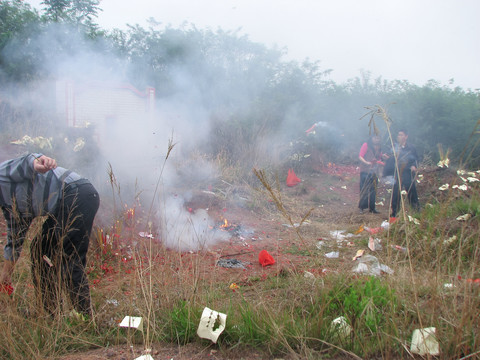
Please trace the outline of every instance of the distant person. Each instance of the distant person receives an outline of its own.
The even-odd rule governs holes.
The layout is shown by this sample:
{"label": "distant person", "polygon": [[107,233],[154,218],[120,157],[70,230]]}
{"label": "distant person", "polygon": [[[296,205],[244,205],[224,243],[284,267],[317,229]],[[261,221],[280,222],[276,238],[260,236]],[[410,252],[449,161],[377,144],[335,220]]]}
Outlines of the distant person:
{"label": "distant person", "polygon": [[25,156],[6,161],[0,164],[0,202],[7,224],[7,240],[4,250],[4,266],[0,275],[0,282],[3,291],[12,292],[11,277],[14,266],[20,255],[26,234],[34,218],[47,215],[41,229],[31,243],[32,277],[36,293],[46,311],[53,315],[60,308],[58,290],[66,289],[74,307],[78,312],[88,316],[92,315],[89,285],[85,270],[89,239],[94,219],[99,207],[99,194],[90,182],[74,172],[57,166],[56,160],[41,154],[29,154]]}
{"label": "distant person", "polygon": [[403,129],[398,132],[397,138],[397,142],[395,146],[396,165],[394,173],[394,184],[392,196],[391,213],[392,218],[396,218],[400,205],[401,190],[406,190],[409,203],[414,210],[418,211],[420,207],[415,182],[418,163],[418,156],[415,147],[407,143],[408,138],[408,134],[406,130]]}
{"label": "distant person", "polygon": [[383,164],[382,162],[381,141],[379,136],[372,136],[368,141],[363,144],[359,152],[360,168],[360,198],[358,206],[361,212],[367,209],[371,213],[380,213],[375,209],[376,194],[378,182],[378,177],[377,173],[379,170],[379,166]]}

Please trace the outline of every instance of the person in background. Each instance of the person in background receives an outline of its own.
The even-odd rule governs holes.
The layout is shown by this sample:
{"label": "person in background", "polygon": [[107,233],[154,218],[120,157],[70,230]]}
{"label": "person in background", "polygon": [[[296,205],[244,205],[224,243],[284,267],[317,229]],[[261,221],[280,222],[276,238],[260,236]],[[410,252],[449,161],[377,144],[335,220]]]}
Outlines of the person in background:
{"label": "person in background", "polygon": [[32,240],[31,249],[32,278],[37,296],[47,313],[54,315],[59,309],[59,291],[66,289],[75,310],[83,315],[92,316],[89,284],[85,270],[89,239],[94,219],[100,204],[99,194],[90,182],[74,172],[57,166],[56,160],[41,154],[30,154],[6,161],[0,164],[0,202],[7,224],[7,240],[4,250],[4,266],[0,275],[1,291],[12,292],[11,277],[14,266],[20,255],[27,231],[34,218],[41,216],[45,216],[42,228]]}
{"label": "person in background", "polygon": [[359,152],[360,168],[360,198],[358,206],[362,213],[366,208],[371,213],[379,213],[375,207],[376,194],[378,182],[378,177],[377,173],[382,162],[382,155],[380,141],[381,141],[379,136],[372,136],[368,141],[363,144]]}
{"label": "person in background", "polygon": [[396,167],[395,166],[394,184],[392,196],[391,211],[390,217],[395,218],[400,207],[400,203],[401,191],[404,190],[407,192],[408,200],[410,205],[414,210],[418,211],[420,207],[415,182],[418,163],[418,157],[415,147],[407,143],[408,137],[408,133],[404,128],[398,131],[397,140],[397,144],[395,145]]}

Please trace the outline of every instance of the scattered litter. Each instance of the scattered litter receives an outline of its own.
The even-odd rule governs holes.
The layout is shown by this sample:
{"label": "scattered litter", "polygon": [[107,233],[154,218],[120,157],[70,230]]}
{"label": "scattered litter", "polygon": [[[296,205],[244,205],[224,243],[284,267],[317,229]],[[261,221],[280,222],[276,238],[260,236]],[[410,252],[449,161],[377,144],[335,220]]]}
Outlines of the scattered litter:
{"label": "scattered litter", "polygon": [[394,272],[391,268],[384,264],[379,263],[381,264],[379,264],[379,269],[383,272],[387,274],[392,275]]}
{"label": "scattered litter", "polygon": [[455,288],[453,287],[455,286],[451,283],[445,283],[444,286],[444,288],[449,289]]}
{"label": "scattered litter", "polygon": [[461,186],[457,185],[453,185],[452,188],[456,188],[463,191],[467,191],[468,190],[468,186],[464,184],[460,185]]}
{"label": "scattered litter", "polygon": [[439,187],[440,192],[441,191],[444,191],[449,189],[449,184],[447,184],[449,183],[445,184]]}
{"label": "scattered litter", "polygon": [[382,272],[389,274],[393,274],[393,270],[387,266],[379,263],[378,259],[374,256],[367,254],[358,259],[358,263],[352,270],[353,272],[368,275],[380,276]]}
{"label": "scattered litter", "polygon": [[374,203],[377,205],[375,206],[384,206],[384,202],[382,201]]}
{"label": "scattered litter", "polygon": [[330,258],[338,258],[339,256],[339,252],[329,252],[331,253],[327,253],[326,252],[325,257]]}
{"label": "scattered litter", "polygon": [[144,351],[145,355],[143,355],[133,360],[153,360],[153,357],[149,354],[151,354],[151,349],[147,349]]}
{"label": "scattered litter", "polygon": [[345,230],[333,230],[335,231],[330,231],[330,234],[334,239],[343,241],[345,238],[349,238],[355,236],[355,235],[350,233],[346,234],[344,234]]}
{"label": "scattered litter", "polygon": [[41,136],[35,137],[33,138],[27,135],[24,135],[22,139],[11,141],[11,144],[22,145],[33,145],[38,147],[41,149],[52,149],[52,138],[46,138]]}
{"label": "scattered litter", "polygon": [[469,177],[466,179],[470,182],[476,182],[480,181],[480,180],[474,177]]}
{"label": "scattered litter", "polygon": [[50,266],[48,267],[53,267],[53,264],[51,260],[45,255],[43,255],[43,260]]}
{"label": "scattered litter", "polygon": [[437,164],[438,167],[442,168],[447,167],[448,169],[449,165],[449,159],[447,158],[445,159],[440,160]]}
{"label": "scattered litter", "polygon": [[382,250],[381,239],[377,238],[369,237],[368,248],[372,251],[378,251]]}
{"label": "scattered litter", "polygon": [[444,240],[443,244],[446,245],[448,245],[452,243],[457,240],[457,236],[455,235],[454,235],[449,238],[445,240]]}
{"label": "scattered litter", "polygon": [[260,264],[264,267],[266,266],[275,264],[275,260],[274,259],[266,250],[262,250],[259,254],[259,260]]}
{"label": "scattered litter", "polygon": [[397,245],[391,245],[394,249],[406,252],[407,250],[407,248]]}
{"label": "scattered litter", "polygon": [[401,193],[401,195],[406,196],[408,194],[406,190],[402,190]]}
{"label": "scattered litter", "polygon": [[118,300],[114,299],[107,299],[106,302],[106,304],[112,305],[116,307],[120,304],[119,303]]}
{"label": "scattered litter", "polygon": [[154,360],[152,356],[147,354],[148,355],[143,355],[139,357],[134,359],[135,360]]}
{"label": "scattered litter", "polygon": [[368,233],[372,234],[376,234],[380,232],[380,231],[384,229],[382,227],[378,227],[374,228],[365,227],[365,229]]}
{"label": "scattered litter", "polygon": [[241,261],[236,259],[222,258],[217,261],[216,265],[220,267],[229,268],[240,268],[245,269],[247,264]]}
{"label": "scattered litter", "polygon": [[208,339],[215,343],[216,343],[219,336],[225,328],[227,315],[222,313],[217,312],[206,307],[205,307],[201,316],[200,322],[197,331],[197,335],[201,338]]}
{"label": "scattered litter", "polygon": [[316,245],[317,249],[321,249],[325,244],[325,242],[323,241],[318,241]]}
{"label": "scattered litter", "polygon": [[345,186],[341,186],[342,189],[346,190],[348,188]]}
{"label": "scattered litter", "polygon": [[414,330],[412,337],[412,339],[410,351],[415,354],[421,355],[422,356],[427,354],[431,355],[436,356],[440,354],[439,348],[439,344],[437,340],[435,335],[436,329],[435,327],[428,327],[430,328],[418,329]]}
{"label": "scattered litter", "polygon": [[301,226],[302,225],[309,224],[309,222],[307,221],[305,221],[300,224],[301,223],[294,223],[293,226],[290,224],[281,224],[284,226],[291,228],[296,228]]}
{"label": "scattered litter", "polygon": [[82,137],[78,138],[77,138],[74,146],[73,149],[74,152],[78,152],[78,151],[82,150],[85,145],[85,141],[84,138],[80,138]]}
{"label": "scattered litter", "polygon": [[471,214],[468,213],[457,217],[456,220],[461,221],[466,221],[471,218]]}
{"label": "scattered litter", "polygon": [[231,285],[230,283],[229,289],[234,290],[240,289],[239,288],[239,287],[236,283],[232,283]]}
{"label": "scattered litter", "polygon": [[146,232],[139,232],[139,236],[143,238],[149,238],[153,239],[154,237],[153,235]]}
{"label": "scattered litter", "polygon": [[361,249],[357,251],[355,256],[351,259],[354,261],[363,256],[365,251],[366,250]]}
{"label": "scattered litter", "polygon": [[390,225],[389,221],[388,220],[384,220],[381,224],[381,228],[383,228],[385,230],[389,229]]}
{"label": "scattered litter", "polygon": [[354,233],[355,235],[360,233],[364,231],[364,225],[361,225]]}
{"label": "scattered litter", "polygon": [[333,231],[330,231],[330,235],[334,238],[337,239],[342,239],[342,241],[345,237],[345,235],[343,233],[346,231],[344,230],[337,230]]}
{"label": "scattered litter", "polygon": [[331,331],[335,332],[336,335],[343,339],[347,337],[351,334],[352,330],[352,328],[348,323],[347,319],[345,317],[341,316],[333,320],[331,324]]}
{"label": "scattered litter", "polygon": [[304,277],[307,278],[311,279],[315,279],[315,277],[313,273],[306,271],[304,271]]}
{"label": "scattered litter", "polygon": [[420,221],[419,223],[418,219],[415,218],[409,215],[408,214],[408,218],[410,222],[412,222],[417,225],[420,225]]}
{"label": "scattered litter", "polygon": [[121,323],[120,322],[119,326],[122,327],[134,328],[143,332],[143,318],[141,317],[139,317],[125,316]]}

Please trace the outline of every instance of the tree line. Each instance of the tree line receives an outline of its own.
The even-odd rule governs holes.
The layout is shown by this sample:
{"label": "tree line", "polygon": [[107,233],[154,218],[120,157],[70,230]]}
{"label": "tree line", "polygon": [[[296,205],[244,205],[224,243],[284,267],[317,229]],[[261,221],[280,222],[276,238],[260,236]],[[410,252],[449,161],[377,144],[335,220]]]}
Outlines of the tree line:
{"label": "tree line", "polygon": [[[22,0],[0,1],[0,80],[3,90],[14,91],[31,83],[58,76],[57,69],[47,66],[55,60],[80,56],[85,49],[106,60],[107,66],[118,71],[124,79],[138,88],[153,86],[159,99],[184,98],[208,109],[210,115],[211,137],[202,144],[202,150],[213,155],[224,154],[233,162],[241,162],[251,166],[261,154],[272,154],[265,148],[270,148],[273,140],[286,146],[297,140],[338,161],[347,154],[356,154],[359,145],[366,140],[371,130],[365,116],[369,106],[378,105],[385,108],[391,121],[392,133],[403,127],[409,130],[411,142],[415,144],[418,151],[434,161],[439,159],[438,145],[451,150],[452,160],[468,159],[468,166],[476,167],[480,166],[479,134],[480,106],[479,91],[444,85],[432,80],[421,86],[402,80],[388,81],[365,72],[343,83],[336,83],[329,78],[330,69],[322,69],[320,61],[284,61],[285,50],[265,47],[234,31],[199,29],[190,23],[176,28],[164,26],[152,19],[148,28],[130,24],[126,30],[104,30],[95,21],[101,9],[99,0],[44,0],[40,13]],[[317,129],[315,136],[306,137],[305,130],[319,122],[326,125]],[[1,126],[10,121],[12,112],[0,111]],[[383,136],[387,129],[381,119],[376,119]]]}

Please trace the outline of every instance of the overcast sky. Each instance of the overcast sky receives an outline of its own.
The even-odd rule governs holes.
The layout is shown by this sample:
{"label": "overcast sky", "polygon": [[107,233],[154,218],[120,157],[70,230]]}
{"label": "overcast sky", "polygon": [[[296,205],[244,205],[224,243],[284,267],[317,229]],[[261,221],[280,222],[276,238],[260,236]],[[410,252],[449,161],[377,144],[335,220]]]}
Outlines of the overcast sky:
{"label": "overcast sky", "polygon": [[[198,29],[240,30],[239,35],[248,35],[249,40],[288,49],[287,59],[302,61],[307,58],[320,61],[323,69],[332,69],[331,79],[340,82],[359,75],[361,70],[370,71],[374,77],[382,76],[386,80],[407,80],[418,85],[424,85],[430,78],[447,85],[450,79],[454,79],[454,85],[474,89],[480,88],[480,0],[101,0],[100,6],[103,10],[97,20],[102,28],[125,28],[126,24],[147,26],[147,19],[151,17],[162,24],[177,27],[186,22],[195,24]],[[26,1],[39,9],[42,0]]]}

